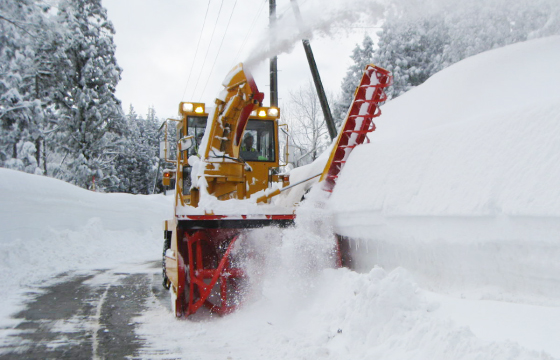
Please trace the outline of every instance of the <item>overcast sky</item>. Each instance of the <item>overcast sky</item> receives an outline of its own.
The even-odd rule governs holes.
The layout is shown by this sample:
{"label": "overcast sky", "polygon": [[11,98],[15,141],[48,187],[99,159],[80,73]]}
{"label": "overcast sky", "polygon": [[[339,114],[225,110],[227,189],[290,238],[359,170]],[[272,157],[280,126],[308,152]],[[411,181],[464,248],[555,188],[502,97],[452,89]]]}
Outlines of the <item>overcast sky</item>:
{"label": "overcast sky", "polygon": [[[179,101],[198,101],[213,104],[215,96],[221,89],[221,82],[234,65],[269,48],[268,31],[269,0],[169,0],[103,0],[103,5],[107,8],[109,17],[116,28],[117,60],[123,70],[122,77],[117,89],[117,97],[123,101],[123,107],[126,113],[131,103],[138,113],[145,115],[149,106],[154,106],[159,117],[176,117]],[[343,16],[347,21],[340,23],[341,16],[336,4],[346,7],[344,0],[319,1],[315,0],[299,0],[302,16],[308,26],[319,30],[313,30],[311,43],[326,91],[338,92],[342,78],[351,62],[350,55],[356,43],[360,44],[366,31],[373,37],[377,29],[371,28],[373,21],[359,20],[348,15]],[[306,58],[300,41],[296,41],[286,34],[300,33],[296,26],[289,0],[277,0],[279,20],[279,38],[286,37],[284,43],[276,47],[281,53],[278,60],[280,107],[289,99],[289,91],[305,85],[311,78]],[[269,64],[267,60],[258,64],[252,71],[260,91],[265,93],[264,105],[269,105]]]}

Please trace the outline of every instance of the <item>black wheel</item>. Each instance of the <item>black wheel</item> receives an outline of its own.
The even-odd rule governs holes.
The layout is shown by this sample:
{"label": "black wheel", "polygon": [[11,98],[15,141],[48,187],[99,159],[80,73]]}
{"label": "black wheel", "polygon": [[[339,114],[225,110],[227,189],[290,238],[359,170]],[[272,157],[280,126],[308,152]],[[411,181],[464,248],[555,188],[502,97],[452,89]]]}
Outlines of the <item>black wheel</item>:
{"label": "black wheel", "polygon": [[171,284],[167,276],[166,275],[166,251],[170,248],[171,244],[171,238],[172,232],[170,231],[164,231],[164,242],[162,258],[162,274],[163,280],[162,284],[165,289],[169,290]]}

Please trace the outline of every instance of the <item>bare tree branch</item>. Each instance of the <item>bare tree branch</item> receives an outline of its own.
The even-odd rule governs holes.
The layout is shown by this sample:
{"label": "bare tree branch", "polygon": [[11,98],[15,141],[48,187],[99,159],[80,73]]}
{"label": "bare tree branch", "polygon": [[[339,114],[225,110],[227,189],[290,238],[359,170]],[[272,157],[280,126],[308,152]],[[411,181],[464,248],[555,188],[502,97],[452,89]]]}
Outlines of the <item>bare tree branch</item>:
{"label": "bare tree branch", "polygon": [[35,37],[37,36],[33,34],[28,31],[23,27],[16,22],[17,21],[11,20],[9,19],[0,14],[0,20],[3,20],[8,22],[15,26],[29,35],[33,37]]}

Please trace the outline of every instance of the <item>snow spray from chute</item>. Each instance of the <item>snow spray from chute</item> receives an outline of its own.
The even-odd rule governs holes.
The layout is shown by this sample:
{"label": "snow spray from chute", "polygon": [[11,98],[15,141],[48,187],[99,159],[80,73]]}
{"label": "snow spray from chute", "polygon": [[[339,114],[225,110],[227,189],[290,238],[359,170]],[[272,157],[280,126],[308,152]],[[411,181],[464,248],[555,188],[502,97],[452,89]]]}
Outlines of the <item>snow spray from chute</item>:
{"label": "snow spray from chute", "polygon": [[274,28],[269,28],[263,32],[261,37],[251,51],[247,59],[243,62],[245,66],[250,69],[269,58],[280,54],[292,52],[298,42],[304,39],[312,39],[315,35],[331,37],[337,34],[337,28],[354,23],[366,15],[371,22],[376,22],[383,15],[384,7],[380,1],[357,0],[340,0],[327,2],[316,0],[310,0],[300,4],[300,6],[306,29],[301,32],[289,3],[283,8],[278,10],[279,15]]}
{"label": "snow spray from chute", "polygon": [[243,253],[249,254],[244,261],[244,267],[247,274],[251,293],[246,301],[250,303],[263,301],[274,308],[281,310],[296,306],[307,296],[309,288],[313,288],[318,276],[326,269],[336,267],[336,239],[334,235],[330,213],[323,204],[328,194],[317,187],[311,190],[306,199],[296,210],[295,226],[287,229],[281,229],[269,227],[250,231],[245,236],[238,250]]}
{"label": "snow spray from chute", "polygon": [[426,1],[404,0],[332,0],[328,1],[318,0],[299,1],[302,16],[306,27],[306,31],[300,31],[290,4],[279,7],[277,12],[278,16],[275,27],[264,30],[260,38],[256,43],[243,63],[248,67],[252,67],[271,57],[292,52],[298,42],[305,38],[312,40],[315,36],[333,37],[345,32],[347,28],[354,28],[358,22],[366,22],[370,24],[377,24],[379,20],[387,17],[388,10],[394,10],[409,23],[415,23],[432,14],[451,14],[460,17],[471,13],[466,10],[484,4],[491,8],[498,8],[511,5],[512,1],[492,0],[469,2],[458,0],[430,0]]}
{"label": "snow spray from chute", "polygon": [[[387,70],[373,66],[368,65],[362,78],[346,119],[342,125],[341,129],[321,178],[319,186],[312,188],[305,201],[297,208],[295,228],[282,231],[282,241],[277,254],[267,254],[266,259],[279,259],[281,263],[274,266],[284,270],[279,275],[275,274],[275,279],[281,281],[272,288],[282,290],[283,295],[287,289],[293,290],[297,293],[305,293],[305,288],[313,285],[313,280],[307,285],[306,281],[314,278],[312,270],[323,269],[329,265],[329,261],[336,260],[334,265],[340,265],[338,244],[332,226],[332,218],[325,204],[336,183],[339,174],[350,152],[367,139],[367,133],[376,129],[372,120],[380,115],[379,103],[385,101],[384,89],[391,84],[391,75]],[[264,264],[260,264],[256,269],[262,269]],[[260,236],[269,237],[268,233],[264,233]],[[302,289],[297,288],[303,284]],[[309,279],[308,274],[312,275]]]}

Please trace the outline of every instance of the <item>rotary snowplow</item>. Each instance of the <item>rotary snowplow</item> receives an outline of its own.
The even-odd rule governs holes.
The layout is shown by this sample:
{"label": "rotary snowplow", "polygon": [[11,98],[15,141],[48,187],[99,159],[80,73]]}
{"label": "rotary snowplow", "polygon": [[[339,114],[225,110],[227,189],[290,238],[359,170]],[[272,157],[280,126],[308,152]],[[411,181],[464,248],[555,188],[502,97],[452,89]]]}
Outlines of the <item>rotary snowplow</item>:
{"label": "rotary snowplow", "polygon": [[[274,197],[300,183],[289,185],[289,175],[281,172],[282,165],[279,150],[280,110],[276,107],[262,107],[264,94],[260,92],[248,71],[240,63],[227,76],[223,82],[224,89],[215,101],[215,107],[208,114],[204,103],[181,102],[179,108],[180,120],[169,120],[176,124],[176,157],[171,161],[169,142],[165,140],[162,153],[166,161],[175,164],[174,169],[165,170],[163,181],[165,186],[175,185],[174,217],[164,222],[164,245],[163,268],[164,286],[170,290],[176,317],[187,317],[204,307],[217,314],[229,314],[240,304],[239,295],[245,273],[233,257],[232,251],[240,236],[250,229],[268,226],[286,227],[294,223],[296,206],[282,207],[273,204]],[[379,104],[385,100],[383,89],[391,84],[391,75],[385,70],[371,65],[366,68],[345,121],[336,139],[328,162],[320,178],[324,190],[332,191],[337,178],[353,148],[367,140],[367,133],[376,129],[372,119],[380,115]]]}

